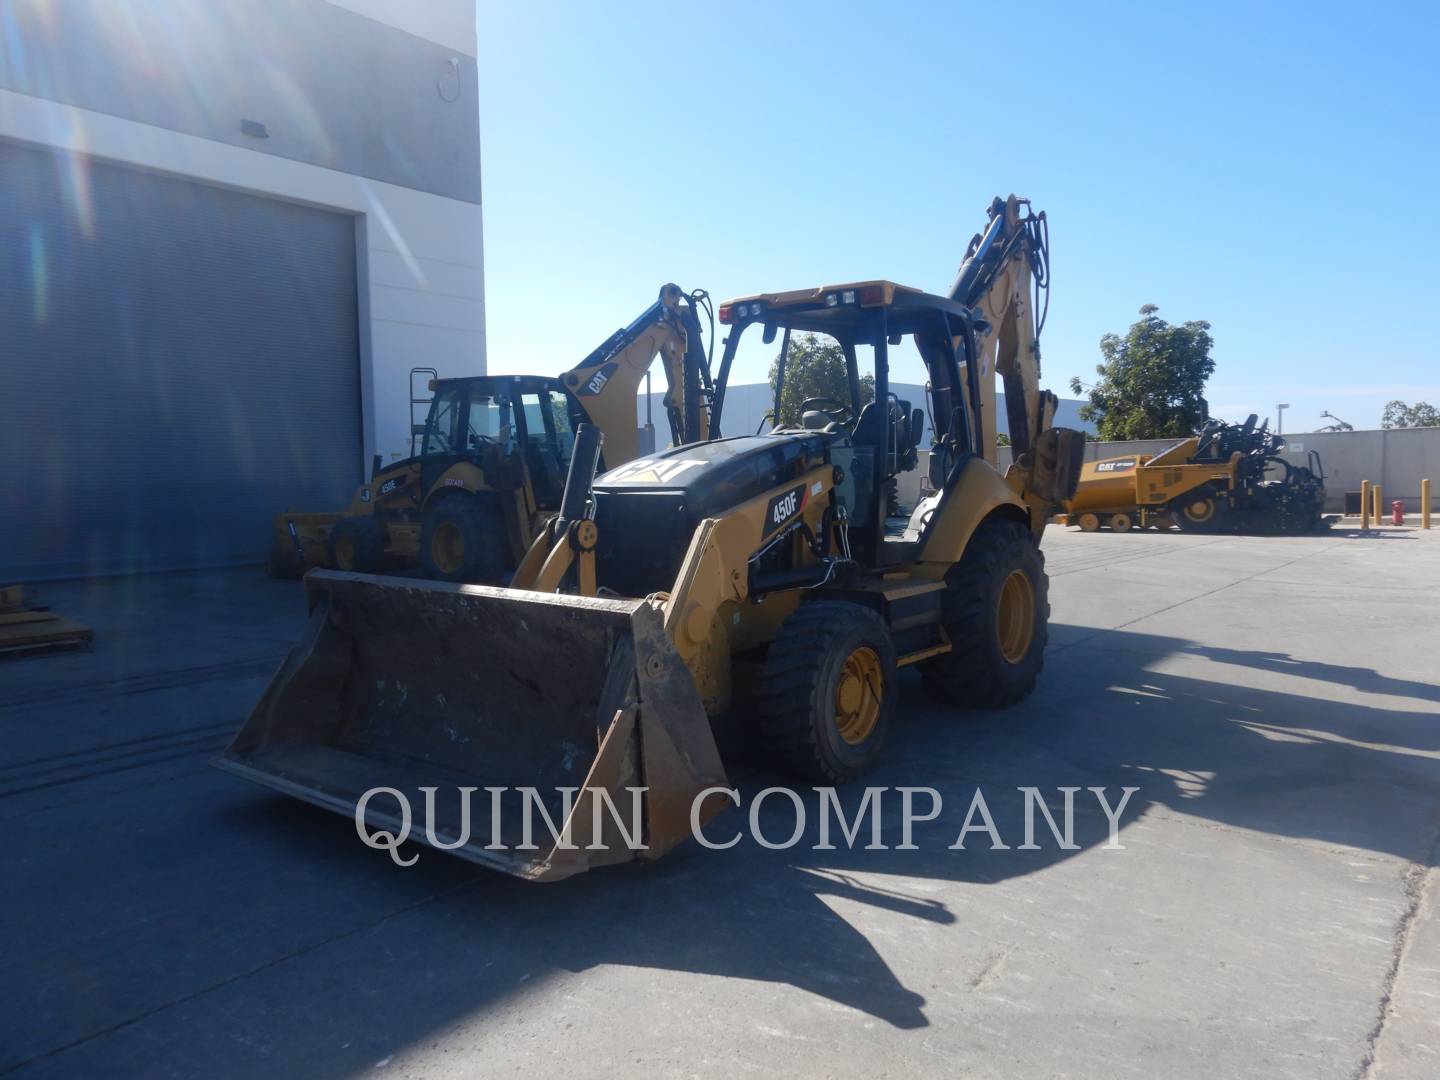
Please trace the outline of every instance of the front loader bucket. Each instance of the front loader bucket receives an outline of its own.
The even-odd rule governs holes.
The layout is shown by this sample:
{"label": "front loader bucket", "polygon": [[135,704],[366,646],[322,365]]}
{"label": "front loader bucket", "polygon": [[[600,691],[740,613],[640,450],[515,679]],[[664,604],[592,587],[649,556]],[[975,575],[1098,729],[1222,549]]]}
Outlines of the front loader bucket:
{"label": "front loader bucket", "polygon": [[[702,789],[726,783],[711,729],[690,673],[665,634],[657,601],[601,599],[320,570],[305,577],[312,619],[230,746],[214,763],[222,769],[354,818],[366,791],[388,788],[365,801],[366,830],[402,831],[401,795],[411,810],[410,836],[485,865],[530,879],[555,879],[608,863],[659,857],[691,834],[691,804]],[[461,788],[471,788],[469,835],[465,836]],[[724,805],[722,795],[700,808],[702,822]],[[630,788],[643,788],[637,822]],[[426,815],[426,788],[433,788],[434,816]],[[565,788],[574,793],[567,816]]]}

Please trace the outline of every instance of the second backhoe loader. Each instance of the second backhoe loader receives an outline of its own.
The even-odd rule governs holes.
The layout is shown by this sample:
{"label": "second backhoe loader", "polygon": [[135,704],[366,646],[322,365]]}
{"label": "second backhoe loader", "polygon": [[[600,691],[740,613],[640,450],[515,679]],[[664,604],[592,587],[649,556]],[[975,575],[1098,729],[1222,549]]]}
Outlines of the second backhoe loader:
{"label": "second backhoe loader", "polygon": [[[881,755],[897,707],[899,668],[914,665],[935,692],[958,706],[1005,707],[1031,691],[1042,665],[1049,609],[1040,540],[1049,513],[1074,490],[1083,436],[1052,426],[1056,398],[1040,388],[1032,291],[1044,266],[1043,218],[1014,196],[996,202],[948,296],[877,280],[748,296],[720,306],[720,321],[729,326],[712,421],[719,435],[726,377],[743,336],[782,337],[780,369],[793,330],[830,336],[849,364],[850,401],[809,400],[800,426],[676,447],[594,475],[603,440],[589,424],[581,427],[559,511],[505,589],[322,571],[307,576],[310,625],[218,766],[399,836],[424,805],[429,842],[480,863],[531,879],[550,881],[599,865],[664,855],[727,803],[715,727],[726,718],[753,721],[770,760],[811,783],[841,783],[859,776]],[[924,417],[889,394],[889,349],[912,340],[927,367],[936,443],[930,458],[931,497],[894,515],[884,494],[895,475],[912,468]],[[996,468],[986,378],[1005,378],[1016,462],[1002,475]],[[602,809],[629,806],[637,790],[641,808],[638,844]],[[526,830],[528,800],[539,800],[556,831],[538,844]],[[875,400],[862,401],[861,353],[872,362]],[[464,814],[456,789],[486,790]]]}
{"label": "second backhoe loader", "polygon": [[514,568],[543,525],[557,511],[577,425],[588,422],[605,435],[604,463],[613,468],[637,455],[636,397],[655,358],[659,357],[668,383],[664,401],[673,445],[708,439],[711,379],[697,310],[709,297],[666,284],[652,306],[560,377],[489,375],[433,380],[429,412],[411,456],[378,470],[356,492],[347,510],[336,513],[278,513],[270,567],[274,576],[298,577],[313,566],[364,572],[392,571],[417,565],[433,580],[495,583]]}

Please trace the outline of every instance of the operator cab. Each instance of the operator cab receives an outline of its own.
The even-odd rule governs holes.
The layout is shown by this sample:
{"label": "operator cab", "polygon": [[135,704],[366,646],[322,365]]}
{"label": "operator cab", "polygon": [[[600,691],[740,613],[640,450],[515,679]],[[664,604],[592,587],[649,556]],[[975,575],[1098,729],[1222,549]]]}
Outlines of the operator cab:
{"label": "operator cab", "polygon": [[[781,338],[773,370],[775,389],[770,437],[820,436],[828,446],[828,457],[844,474],[836,489],[849,517],[852,544],[861,560],[887,565],[913,558],[943,488],[962,463],[980,452],[979,377],[975,363],[977,318],[960,302],[887,281],[878,280],[743,297],[719,306],[719,320],[731,327],[721,365],[711,428],[719,432],[730,366],[743,336],[756,327],[767,345]],[[929,486],[935,493],[912,506],[901,502],[899,478],[915,470],[927,412],[890,392],[889,350],[911,337],[927,370],[927,395],[933,430]],[[787,367],[794,333],[812,334],[839,347],[845,363],[845,397],[811,397],[787,409]],[[859,351],[869,348],[873,361],[872,372],[862,376]]]}
{"label": "operator cab", "polygon": [[557,510],[573,448],[576,404],[557,379],[534,376],[480,376],[437,380],[433,384],[434,393],[421,442],[422,485],[426,490],[453,464],[466,459],[487,471],[487,479],[498,488],[505,463],[522,459],[530,477],[538,508]]}

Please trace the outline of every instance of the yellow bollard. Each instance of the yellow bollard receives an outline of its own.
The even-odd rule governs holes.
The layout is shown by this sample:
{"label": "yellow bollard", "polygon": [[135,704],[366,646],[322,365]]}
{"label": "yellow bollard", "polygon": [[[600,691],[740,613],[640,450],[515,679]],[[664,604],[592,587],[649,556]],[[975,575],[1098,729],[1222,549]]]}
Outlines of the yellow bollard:
{"label": "yellow bollard", "polygon": [[1429,529],[1431,510],[1430,481],[1428,478],[1421,481],[1421,511],[1422,529]]}
{"label": "yellow bollard", "polygon": [[1373,514],[1375,526],[1378,528],[1382,525],[1384,519],[1383,510],[1383,503],[1382,488],[1379,482],[1372,484],[1373,506]]}
{"label": "yellow bollard", "polygon": [[1362,480],[1360,497],[1361,511],[1361,527],[1364,531],[1369,528],[1371,503],[1370,490],[1370,481]]}

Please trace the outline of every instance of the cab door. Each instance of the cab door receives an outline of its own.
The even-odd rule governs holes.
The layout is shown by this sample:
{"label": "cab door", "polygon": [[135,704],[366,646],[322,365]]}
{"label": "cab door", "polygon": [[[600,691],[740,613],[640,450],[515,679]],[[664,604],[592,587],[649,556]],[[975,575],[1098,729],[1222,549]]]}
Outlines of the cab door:
{"label": "cab door", "polygon": [[525,462],[532,483],[537,509],[558,511],[573,448],[573,433],[570,426],[568,403],[563,394],[547,389],[521,392],[516,416],[521,426],[521,438]]}
{"label": "cab door", "polygon": [[427,492],[437,483],[441,475],[459,461],[465,458],[463,427],[467,395],[463,386],[441,387],[433,398],[421,445],[420,479],[422,492]]}

